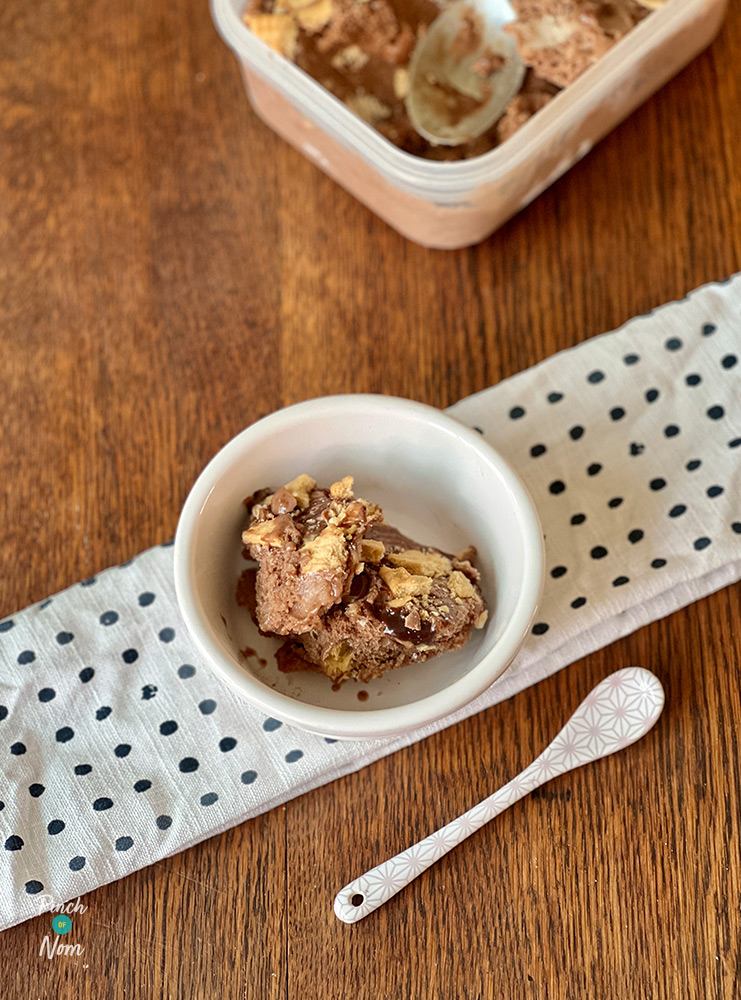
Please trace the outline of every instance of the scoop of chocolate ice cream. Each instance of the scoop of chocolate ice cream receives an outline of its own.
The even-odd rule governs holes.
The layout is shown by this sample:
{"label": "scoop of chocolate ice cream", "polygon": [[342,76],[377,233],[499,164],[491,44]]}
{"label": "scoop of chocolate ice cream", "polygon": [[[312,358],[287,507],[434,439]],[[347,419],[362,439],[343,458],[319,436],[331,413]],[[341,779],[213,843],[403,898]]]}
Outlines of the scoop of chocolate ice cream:
{"label": "scoop of chocolate ice cream", "polygon": [[246,570],[239,585],[238,602],[254,609],[254,616],[262,632],[288,637],[276,655],[281,671],[316,670],[337,682],[351,677],[365,682],[391,668],[426,659],[466,644],[474,627],[483,627],[487,613],[471,548],[456,556],[414,541],[383,522],[380,506],[354,497],[350,477],[321,490],[309,476],[302,476],[273,493],[264,491],[248,501],[249,523],[242,537],[248,555],[258,561],[258,571]]}

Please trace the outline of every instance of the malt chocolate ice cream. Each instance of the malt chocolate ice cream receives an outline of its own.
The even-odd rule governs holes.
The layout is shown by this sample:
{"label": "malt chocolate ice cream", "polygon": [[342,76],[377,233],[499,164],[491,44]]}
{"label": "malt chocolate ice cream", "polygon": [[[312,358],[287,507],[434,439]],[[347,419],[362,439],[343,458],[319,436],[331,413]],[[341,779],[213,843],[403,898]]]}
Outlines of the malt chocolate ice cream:
{"label": "malt chocolate ice cream", "polygon": [[523,0],[512,0],[516,18],[503,29],[511,35],[528,70],[521,88],[495,124],[488,131],[457,146],[436,145],[418,134],[410,121],[405,102],[409,88],[409,63],[416,44],[437,16],[450,5],[450,0],[248,0],[243,20],[256,35],[308,73],[390,141],[409,153],[432,159],[460,159],[480,155],[504,141],[558,93],[594,63],[661,0]]}
{"label": "malt chocolate ice cream", "polygon": [[385,523],[379,506],[354,495],[351,476],[322,489],[310,477],[303,475],[270,494],[267,489],[247,499],[248,523],[242,537],[246,555],[258,563],[257,571],[245,570],[236,594],[240,604],[253,607],[255,619],[262,633],[286,638],[275,656],[282,671],[307,670],[320,671],[336,682],[352,678],[365,682],[391,669],[461,647],[469,640],[473,627],[483,627],[488,614],[473,561],[473,548],[454,556],[414,541]]}

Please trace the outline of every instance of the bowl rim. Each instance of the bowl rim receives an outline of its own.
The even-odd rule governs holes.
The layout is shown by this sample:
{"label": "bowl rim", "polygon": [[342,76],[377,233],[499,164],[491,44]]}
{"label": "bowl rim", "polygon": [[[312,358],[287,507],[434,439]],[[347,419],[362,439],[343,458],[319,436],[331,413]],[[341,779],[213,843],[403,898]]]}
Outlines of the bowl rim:
{"label": "bowl rim", "polygon": [[[266,713],[300,729],[333,738],[356,740],[386,738],[419,729],[459,710],[479,696],[504,673],[528,634],[542,594],[545,562],[543,535],[536,508],[523,482],[507,461],[478,433],[440,409],[412,400],[377,394],[352,393],[318,397],[282,408],[244,428],[215,454],[197,478],[186,499],[177,526],[174,545],[174,579],[178,605],[190,635],[209,667],[237,694]],[[392,411],[416,417],[454,435],[464,444],[478,452],[500,475],[512,499],[523,535],[523,580],[514,610],[493,647],[468,672],[443,689],[409,704],[384,708],[351,711],[307,704],[277,691],[243,669],[219,649],[199,611],[190,558],[192,543],[202,510],[225,472],[246,448],[318,413],[347,413],[348,407],[370,414]]]}

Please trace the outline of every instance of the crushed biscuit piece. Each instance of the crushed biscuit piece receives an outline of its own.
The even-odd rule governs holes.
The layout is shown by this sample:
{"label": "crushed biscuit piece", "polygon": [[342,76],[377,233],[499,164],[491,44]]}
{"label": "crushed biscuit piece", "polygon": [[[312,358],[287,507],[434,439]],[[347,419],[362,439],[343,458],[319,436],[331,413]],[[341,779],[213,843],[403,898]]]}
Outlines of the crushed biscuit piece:
{"label": "crushed biscuit piece", "polygon": [[485,609],[478,617],[473,625],[477,629],[482,629],[487,621],[489,612]]}
{"label": "crushed biscuit piece", "polygon": [[382,566],[379,572],[382,579],[392,594],[394,598],[407,599],[417,596],[429,594],[432,582],[431,577],[420,575],[413,575],[404,567],[392,568]]}
{"label": "crushed biscuit piece", "polygon": [[291,12],[296,12],[311,6],[317,1],[315,0],[280,0],[280,6],[286,8]]}
{"label": "crushed biscuit piece", "polygon": [[344,568],[347,557],[347,550],[343,532],[334,525],[328,525],[313,539],[304,542],[299,551],[302,557],[301,566],[301,573],[305,574],[327,570],[335,570]]}
{"label": "crushed biscuit piece", "polygon": [[476,547],[471,545],[455,554],[456,561],[473,563],[476,557],[477,553]]}
{"label": "crushed biscuit piece", "polygon": [[242,542],[246,545],[266,545],[270,547],[281,547],[284,540],[280,533],[280,527],[277,523],[280,519],[273,519],[254,523],[246,530],[242,534]]}
{"label": "crushed biscuit piece", "polygon": [[335,680],[347,674],[354,667],[354,659],[351,647],[346,642],[342,642],[329,649],[326,656],[322,662],[322,669],[331,679]]}
{"label": "crushed biscuit piece", "polygon": [[363,68],[368,62],[370,57],[368,53],[364,52],[357,44],[351,44],[338,51],[331,60],[332,67],[338,70],[348,70],[352,72],[357,72]]}
{"label": "crushed biscuit piece", "polygon": [[452,593],[458,598],[463,599],[473,597],[476,592],[470,580],[461,572],[456,570],[451,573],[448,579],[448,585]]}
{"label": "crushed biscuit piece", "polygon": [[389,553],[387,559],[395,566],[400,566],[407,569],[410,573],[434,578],[450,574],[452,570],[452,563],[448,558],[438,552],[428,552],[412,549],[407,549],[402,551]]}
{"label": "crushed biscuit piece", "polygon": [[346,476],[341,480],[334,483],[330,486],[330,496],[334,499],[348,499],[353,497],[353,484],[354,480],[352,476]]}
{"label": "crushed biscuit piece", "polygon": [[314,0],[316,1],[296,11],[296,18],[303,29],[311,34],[319,32],[328,24],[332,17],[333,11],[333,0]]}
{"label": "crushed biscuit piece", "polygon": [[392,109],[373,95],[369,94],[357,94],[348,98],[345,103],[350,110],[364,120],[373,125],[388,119],[392,116]]}
{"label": "crushed biscuit piece", "polygon": [[394,72],[393,79],[393,87],[394,93],[399,100],[404,100],[409,92],[409,73],[407,67],[397,67]]}
{"label": "crushed biscuit piece", "polygon": [[363,561],[373,564],[379,563],[385,554],[385,546],[383,542],[376,540],[365,538],[361,541],[360,556]]}
{"label": "crushed biscuit piece", "polygon": [[244,17],[244,22],[253,33],[275,51],[291,60],[295,59],[298,36],[298,26],[290,15],[259,13],[246,13]]}
{"label": "crushed biscuit piece", "polygon": [[299,506],[302,510],[308,507],[310,500],[309,493],[316,488],[316,481],[306,474],[301,474],[283,487],[296,498]]}

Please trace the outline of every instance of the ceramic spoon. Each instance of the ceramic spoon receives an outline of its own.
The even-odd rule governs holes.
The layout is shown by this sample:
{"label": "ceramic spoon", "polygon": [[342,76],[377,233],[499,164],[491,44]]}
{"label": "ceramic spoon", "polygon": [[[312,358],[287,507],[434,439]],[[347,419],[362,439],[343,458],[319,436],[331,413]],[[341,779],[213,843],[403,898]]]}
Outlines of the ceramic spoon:
{"label": "ceramic spoon", "polygon": [[645,735],[660,717],[664,703],[664,692],[660,681],[651,672],[639,667],[629,667],[611,674],[597,685],[577,709],[561,731],[534,762],[502,788],[462,815],[415,845],[368,871],[344,887],[334,899],[335,915],[344,923],[355,923],[377,909],[456,846],[519,800],[552,778],[625,748]]}
{"label": "ceramic spoon", "polygon": [[494,124],[521,87],[525,69],[512,37],[502,31],[502,26],[515,18],[515,13],[507,0],[458,0],[436,17],[413,51],[409,67],[409,89],[405,103],[412,125],[423,137],[436,144],[455,146],[479,136]]}

